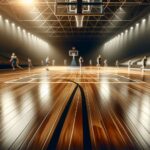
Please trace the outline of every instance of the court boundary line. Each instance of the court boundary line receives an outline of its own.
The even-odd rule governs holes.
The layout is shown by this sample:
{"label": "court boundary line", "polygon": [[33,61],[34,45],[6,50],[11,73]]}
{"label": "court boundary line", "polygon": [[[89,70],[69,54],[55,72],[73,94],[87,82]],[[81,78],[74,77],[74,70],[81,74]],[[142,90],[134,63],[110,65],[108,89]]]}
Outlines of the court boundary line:
{"label": "court boundary line", "polygon": [[[51,84],[55,83],[53,84],[57,83],[55,84],[64,83],[72,83],[68,81],[69,82],[63,81],[65,82],[61,81],[63,82],[55,81],[57,82],[5,82],[3,83],[10,84],[23,84],[30,83],[28,84],[40,83],[44,83],[42,84],[47,83],[53,83]],[[145,82],[88,82],[80,81],[82,82],[78,81],[80,82],[76,81],[74,82],[81,83],[90,83],[88,84],[93,83],[117,83],[115,84],[124,83],[132,84],[135,83],[133,84],[138,83],[147,83]]]}
{"label": "court boundary line", "polygon": [[[114,74],[112,75],[116,75],[120,77],[124,78],[128,80],[130,80],[134,82],[139,82],[136,80],[134,80],[124,76],[122,75]],[[142,82],[141,80],[140,82]]]}
{"label": "court boundary line", "polygon": [[[22,84],[28,83],[32,84],[31,83],[35,84],[33,83],[70,83],[69,81],[65,82],[67,81],[43,81],[45,82],[41,81],[35,81],[33,80],[39,79],[40,79],[40,78],[41,73],[37,74],[28,75],[23,77],[21,77],[18,79],[16,79],[4,82],[4,83],[9,84],[17,83],[19,84],[23,83]],[[121,75],[114,73],[105,73],[107,74],[103,73],[106,75],[111,75],[123,78],[131,81],[127,82],[128,81],[121,82],[123,81],[118,82],[120,81],[116,82],[117,81],[111,82],[112,81],[108,82],[110,81],[105,82],[101,81],[76,81],[74,82],[81,83],[90,83],[88,84],[93,83],[148,83],[143,81],[138,80],[134,80],[129,78],[122,75]],[[61,78],[53,76],[54,77],[42,77],[44,78],[54,80],[52,79],[57,79],[61,80],[68,79],[68,77],[61,77]],[[85,80],[83,79],[88,79],[95,80],[99,79],[99,77],[93,78],[88,78],[84,77],[86,78],[82,77],[84,78],[80,77],[82,78],[71,77],[71,79],[77,80],[81,79]],[[17,82],[17,80],[25,79],[26,78],[30,78],[30,77],[32,78],[28,81],[24,82],[25,81],[19,82],[21,81]],[[105,78],[116,80],[118,78],[114,77],[106,77],[108,76],[104,77]],[[33,77],[37,75],[38,76],[40,77],[39,78],[37,77],[38,78],[35,78]]]}

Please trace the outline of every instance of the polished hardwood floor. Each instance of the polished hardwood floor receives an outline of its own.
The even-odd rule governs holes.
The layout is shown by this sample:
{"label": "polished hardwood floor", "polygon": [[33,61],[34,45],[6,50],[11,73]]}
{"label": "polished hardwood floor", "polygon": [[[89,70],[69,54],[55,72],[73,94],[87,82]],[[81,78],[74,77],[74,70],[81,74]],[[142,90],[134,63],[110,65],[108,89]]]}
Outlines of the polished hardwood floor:
{"label": "polished hardwood floor", "polygon": [[0,149],[3,150],[8,149],[12,150],[23,149],[39,150],[43,149],[74,150],[89,150],[112,149],[123,150],[134,149],[136,150],[141,149],[150,150],[150,71],[130,70],[126,68],[94,67],[73,68],[67,67],[49,67],[48,71],[43,67],[39,68],[35,68],[30,71],[26,69],[13,71],[12,70],[0,71]]}

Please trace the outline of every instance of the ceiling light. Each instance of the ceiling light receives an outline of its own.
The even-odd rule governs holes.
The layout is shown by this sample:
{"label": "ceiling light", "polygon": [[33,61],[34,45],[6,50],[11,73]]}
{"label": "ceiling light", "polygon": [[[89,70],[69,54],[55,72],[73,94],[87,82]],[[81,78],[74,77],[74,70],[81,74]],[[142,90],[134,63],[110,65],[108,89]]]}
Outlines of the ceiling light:
{"label": "ceiling light", "polygon": [[133,30],[133,27],[130,27],[131,30]]}
{"label": "ceiling light", "polygon": [[144,22],[147,20],[145,18],[141,20]]}
{"label": "ceiling light", "polygon": [[10,21],[7,19],[5,19],[5,22],[8,23]]}

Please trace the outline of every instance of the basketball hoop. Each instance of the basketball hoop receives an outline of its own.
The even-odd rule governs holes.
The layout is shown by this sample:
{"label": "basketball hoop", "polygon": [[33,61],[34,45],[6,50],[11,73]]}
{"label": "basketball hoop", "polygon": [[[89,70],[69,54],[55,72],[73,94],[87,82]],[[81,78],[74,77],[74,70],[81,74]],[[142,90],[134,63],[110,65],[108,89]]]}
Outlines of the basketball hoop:
{"label": "basketball hoop", "polygon": [[73,57],[72,58],[71,66],[76,66],[77,65],[76,62],[75,57],[79,56],[78,55],[78,49],[77,51],[75,47],[72,47],[71,51],[70,49],[69,52],[69,56]]}
{"label": "basketball hoop", "polygon": [[74,58],[76,56],[78,56],[78,50],[74,49],[76,48],[74,47],[73,46],[71,50],[69,50],[69,56],[72,56]]}
{"label": "basketball hoop", "polygon": [[[103,15],[103,10],[104,10],[103,8],[104,6],[107,7],[107,2],[104,2],[103,4],[103,0],[56,0],[56,7],[55,11],[56,15],[74,16],[75,16],[76,26],[77,28],[81,28],[83,27],[84,17],[85,16],[93,16],[97,15],[95,16]],[[109,2],[111,0],[105,0]]]}

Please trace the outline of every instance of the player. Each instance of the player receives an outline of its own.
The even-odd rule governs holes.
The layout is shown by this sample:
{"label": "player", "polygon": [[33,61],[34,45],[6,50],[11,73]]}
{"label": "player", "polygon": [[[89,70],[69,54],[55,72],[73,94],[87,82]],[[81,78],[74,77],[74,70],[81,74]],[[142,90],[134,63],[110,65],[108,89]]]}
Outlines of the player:
{"label": "player", "polygon": [[27,59],[28,64],[28,68],[31,69],[32,65],[32,62],[30,58]]}
{"label": "player", "polygon": [[128,63],[128,69],[130,69],[132,64],[131,60],[129,60]]}
{"label": "player", "polygon": [[117,59],[115,64],[117,68],[118,66],[119,68],[119,61]]}
{"label": "player", "polygon": [[92,66],[92,60],[90,58],[89,63],[89,65]]}
{"label": "player", "polygon": [[108,66],[107,61],[107,59],[105,59],[104,62],[104,66],[107,67]]}
{"label": "player", "polygon": [[49,56],[47,56],[45,60],[46,64],[46,69],[48,72],[49,68],[48,68],[50,61]]}
{"label": "player", "polygon": [[44,66],[44,62],[45,61],[41,60],[41,65]]}
{"label": "player", "polygon": [[146,66],[147,61],[147,57],[145,55],[142,60],[142,64],[141,68],[144,69]]}
{"label": "player", "polygon": [[101,64],[101,56],[100,54],[97,58],[97,66],[100,66]]}
{"label": "player", "polygon": [[68,60],[64,59],[64,66],[67,66],[67,61]]}
{"label": "player", "polygon": [[55,66],[55,59],[53,59],[52,62],[52,66]]}
{"label": "player", "polygon": [[15,54],[16,53],[12,53],[10,61],[11,63],[11,65],[13,69],[14,71],[16,66],[18,68],[20,69],[24,69],[20,66],[19,65],[19,60]]}
{"label": "player", "polygon": [[79,64],[81,68],[83,61],[83,59],[80,55],[79,60]]}

